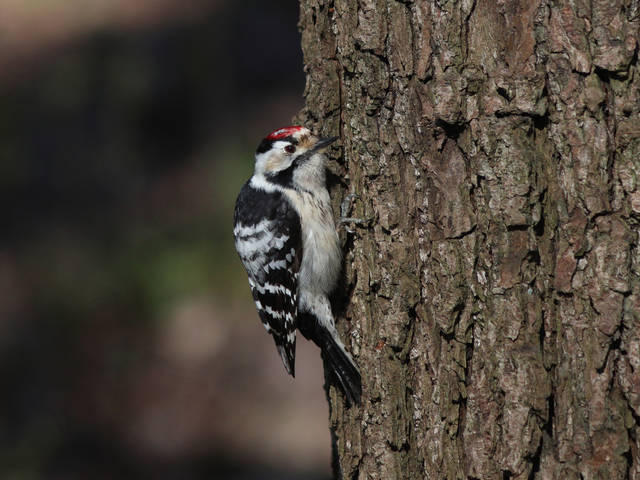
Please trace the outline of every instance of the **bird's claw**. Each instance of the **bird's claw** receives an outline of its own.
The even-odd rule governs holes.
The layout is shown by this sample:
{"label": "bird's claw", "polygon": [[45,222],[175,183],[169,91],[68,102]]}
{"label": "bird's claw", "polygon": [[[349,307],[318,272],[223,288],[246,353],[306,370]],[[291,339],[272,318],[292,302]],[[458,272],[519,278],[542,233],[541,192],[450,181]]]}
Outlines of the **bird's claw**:
{"label": "bird's claw", "polygon": [[[368,223],[363,219],[352,217],[347,216],[351,210],[354,200],[359,196],[355,193],[349,193],[344,199],[341,204],[340,210],[341,214],[340,221],[341,224],[353,224],[360,225]],[[354,230],[345,225],[345,230],[350,233],[354,233]]]}

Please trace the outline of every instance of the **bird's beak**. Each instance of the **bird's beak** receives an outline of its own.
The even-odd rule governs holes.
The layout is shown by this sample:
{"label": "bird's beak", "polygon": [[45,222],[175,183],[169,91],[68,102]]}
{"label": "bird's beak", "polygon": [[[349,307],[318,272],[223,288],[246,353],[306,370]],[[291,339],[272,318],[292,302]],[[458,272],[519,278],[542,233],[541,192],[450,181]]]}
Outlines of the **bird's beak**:
{"label": "bird's beak", "polygon": [[313,146],[313,151],[319,151],[327,147],[332,143],[339,139],[339,137],[335,136],[337,137],[333,137],[323,138],[319,139],[317,143]]}

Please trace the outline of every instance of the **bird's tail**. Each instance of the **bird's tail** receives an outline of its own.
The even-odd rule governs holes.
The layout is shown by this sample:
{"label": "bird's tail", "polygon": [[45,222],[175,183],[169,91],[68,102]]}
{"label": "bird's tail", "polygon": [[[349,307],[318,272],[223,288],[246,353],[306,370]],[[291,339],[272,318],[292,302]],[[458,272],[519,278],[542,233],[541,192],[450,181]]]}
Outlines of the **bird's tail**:
{"label": "bird's tail", "polygon": [[359,371],[343,344],[325,328],[319,328],[320,332],[318,339],[321,344],[320,346],[325,364],[329,366],[332,373],[341,389],[342,389],[350,404],[359,404],[361,400],[362,387],[361,386],[361,376]]}

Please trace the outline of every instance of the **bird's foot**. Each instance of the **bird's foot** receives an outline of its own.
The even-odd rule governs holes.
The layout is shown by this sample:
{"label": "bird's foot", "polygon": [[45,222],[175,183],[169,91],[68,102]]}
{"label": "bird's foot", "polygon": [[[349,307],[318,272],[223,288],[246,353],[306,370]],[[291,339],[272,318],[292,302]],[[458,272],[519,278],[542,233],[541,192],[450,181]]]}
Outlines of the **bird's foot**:
{"label": "bird's foot", "polygon": [[355,200],[359,196],[355,193],[351,193],[346,196],[341,204],[340,211],[341,214],[340,219],[340,224],[345,225],[345,230],[350,233],[354,233],[354,230],[346,225],[361,225],[366,224],[369,222],[361,218],[351,217],[348,216],[351,209]]}

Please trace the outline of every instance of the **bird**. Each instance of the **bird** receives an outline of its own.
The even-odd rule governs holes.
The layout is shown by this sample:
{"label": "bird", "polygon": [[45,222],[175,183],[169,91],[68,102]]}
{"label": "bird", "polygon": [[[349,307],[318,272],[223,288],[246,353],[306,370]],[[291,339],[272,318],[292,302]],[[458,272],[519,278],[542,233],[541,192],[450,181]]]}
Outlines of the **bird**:
{"label": "bird", "polygon": [[362,389],[360,372],[352,357],[347,351],[337,331],[329,297],[338,283],[342,267],[342,254],[326,182],[324,151],[339,137],[319,138],[306,127],[297,125],[279,128],[266,136],[256,148],[254,173],[241,189],[235,205],[233,231],[236,249],[247,274],[250,288],[262,324],[272,337],[287,372],[295,378],[296,330],[319,347],[325,363],[350,404],[360,403]]}

